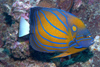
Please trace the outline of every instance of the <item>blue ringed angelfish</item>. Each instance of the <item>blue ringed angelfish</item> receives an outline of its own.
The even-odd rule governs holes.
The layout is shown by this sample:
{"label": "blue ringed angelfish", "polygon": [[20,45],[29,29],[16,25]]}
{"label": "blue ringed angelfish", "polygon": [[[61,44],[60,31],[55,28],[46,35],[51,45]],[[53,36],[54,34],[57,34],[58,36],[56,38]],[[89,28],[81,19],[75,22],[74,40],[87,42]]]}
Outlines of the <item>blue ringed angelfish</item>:
{"label": "blue ringed angelfish", "polygon": [[61,52],[61,54],[57,56],[53,57],[54,58],[67,56],[84,50],[89,47],[89,46],[93,44],[93,40],[94,40],[91,36],[90,32],[87,30],[83,22],[74,15],[70,13],[60,9],[52,8],[35,7],[34,8],[30,8],[30,44],[32,47],[34,49],[41,52],[53,53],[56,52]]}

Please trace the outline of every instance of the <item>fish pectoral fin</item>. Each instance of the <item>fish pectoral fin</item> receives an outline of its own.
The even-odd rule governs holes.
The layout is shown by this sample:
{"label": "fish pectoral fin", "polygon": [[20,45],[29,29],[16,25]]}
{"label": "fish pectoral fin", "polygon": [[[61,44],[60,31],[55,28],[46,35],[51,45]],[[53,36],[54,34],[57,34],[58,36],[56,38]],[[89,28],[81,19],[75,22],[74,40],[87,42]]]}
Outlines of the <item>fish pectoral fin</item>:
{"label": "fish pectoral fin", "polygon": [[72,53],[62,53],[62,54],[52,57],[51,59],[60,57],[64,57],[70,55]]}

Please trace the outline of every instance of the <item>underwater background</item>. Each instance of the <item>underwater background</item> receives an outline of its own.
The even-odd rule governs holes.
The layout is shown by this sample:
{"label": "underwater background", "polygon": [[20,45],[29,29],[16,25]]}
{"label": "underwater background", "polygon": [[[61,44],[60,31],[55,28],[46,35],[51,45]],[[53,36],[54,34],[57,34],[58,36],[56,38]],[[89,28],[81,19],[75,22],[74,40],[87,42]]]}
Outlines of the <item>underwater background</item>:
{"label": "underwater background", "polygon": [[[0,0],[0,67],[100,67],[99,62],[100,64],[100,0]],[[32,7],[36,7],[36,6],[52,8],[62,9],[71,13],[75,15],[84,22],[85,25],[90,32],[92,36],[94,39],[94,44],[90,46],[90,47],[83,51],[72,55],[71,56],[70,58],[68,57],[59,58],[51,59],[50,58],[59,54],[60,53],[51,53],[53,54],[39,52],[32,49],[32,48],[29,44],[28,36],[21,38],[18,37],[18,31],[19,27],[20,17],[24,17],[26,21],[30,22],[29,21],[29,9]]]}

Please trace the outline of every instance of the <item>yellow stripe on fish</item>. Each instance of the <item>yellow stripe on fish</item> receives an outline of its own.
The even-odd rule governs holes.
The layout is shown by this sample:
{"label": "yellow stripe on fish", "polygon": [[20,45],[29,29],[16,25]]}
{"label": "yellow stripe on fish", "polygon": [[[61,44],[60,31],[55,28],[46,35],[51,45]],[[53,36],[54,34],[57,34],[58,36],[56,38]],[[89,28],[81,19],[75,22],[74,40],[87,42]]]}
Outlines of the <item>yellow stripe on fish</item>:
{"label": "yellow stripe on fish", "polygon": [[76,53],[81,51],[85,49],[91,45],[93,44],[93,38],[89,36],[91,35],[87,29],[86,28],[83,22],[75,16],[74,15],[59,9],[51,8],[35,7],[36,8],[31,8],[30,11],[30,43],[33,48],[34,49],[41,52],[45,52],[52,53],[57,52],[61,52],[63,53],[59,55],[52,58],[54,58],[61,57]]}

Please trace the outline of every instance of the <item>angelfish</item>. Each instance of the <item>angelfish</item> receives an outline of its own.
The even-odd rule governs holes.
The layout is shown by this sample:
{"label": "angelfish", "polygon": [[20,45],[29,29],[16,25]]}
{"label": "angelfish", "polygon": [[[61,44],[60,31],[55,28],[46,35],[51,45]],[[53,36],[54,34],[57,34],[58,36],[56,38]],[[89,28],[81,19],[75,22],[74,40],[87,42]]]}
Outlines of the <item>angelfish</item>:
{"label": "angelfish", "polygon": [[30,8],[30,14],[29,19],[30,17],[29,24],[22,16],[21,18],[19,32],[19,37],[26,36],[24,35],[30,34],[29,41],[30,41],[30,45],[31,45],[33,49],[41,52],[45,52],[50,53],[59,52],[62,54],[52,57],[55,58],[60,57],[64,57],[75,53],[80,52],[84,50],[94,43],[93,40],[94,42],[93,36],[92,38],[90,32],[86,28],[84,23],[78,18],[74,15],[70,13],[60,9],[52,8],[36,7],[33,8]]}

